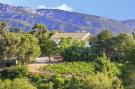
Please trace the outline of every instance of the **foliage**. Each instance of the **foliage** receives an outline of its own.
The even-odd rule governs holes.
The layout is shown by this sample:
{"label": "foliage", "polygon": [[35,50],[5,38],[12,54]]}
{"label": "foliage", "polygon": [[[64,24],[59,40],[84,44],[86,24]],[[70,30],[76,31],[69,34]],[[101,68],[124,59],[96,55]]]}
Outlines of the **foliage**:
{"label": "foliage", "polygon": [[[114,41],[115,40],[113,44],[114,46],[114,52],[116,56],[115,59],[120,59],[118,60],[124,59],[122,61],[127,61],[125,59],[129,59],[125,57],[127,57],[127,52],[129,52],[131,47],[134,48],[135,46],[135,41],[132,35],[131,35],[127,33],[122,33],[118,35],[119,36],[114,37]],[[133,54],[132,52],[131,54]]]}
{"label": "foliage", "polygon": [[102,30],[104,31],[100,32],[100,34],[99,34],[95,37],[93,41],[93,45],[97,47],[97,52],[95,53],[98,53],[99,55],[103,55],[101,54],[106,53],[109,58],[109,53],[111,49],[111,40],[113,36],[112,37],[112,32],[108,30]]}
{"label": "foliage", "polygon": [[120,76],[121,80],[122,78],[124,88],[127,89],[134,89],[135,88],[134,83],[135,85],[135,71],[134,66],[135,68],[134,64],[130,64],[126,63],[125,64],[121,64],[120,67],[121,72],[122,70],[122,74]]}
{"label": "foliage", "polygon": [[[46,76],[41,76],[39,75],[32,77],[28,76],[27,66],[20,65],[6,68],[1,77],[4,80],[0,80],[0,89],[36,89],[36,87],[39,89],[123,89],[123,87],[126,89],[134,89],[135,79],[135,72],[134,68],[135,58],[135,44],[134,33],[133,35],[126,33],[121,33],[115,36],[109,30],[105,30],[101,32],[96,36],[91,39],[92,43],[91,47],[85,47],[84,42],[70,38],[62,38],[58,46],[57,44],[49,39],[56,31],[48,32],[48,31],[45,25],[41,24],[37,24],[33,26],[33,30],[29,33],[21,32],[21,28],[11,28],[12,32],[9,32],[8,25],[4,22],[0,22],[0,61],[4,62],[7,61],[18,60],[22,64],[33,62],[40,54],[40,49],[42,52],[42,54],[46,55],[50,58],[53,54],[59,54],[63,57],[66,62],[55,64],[51,64],[43,66],[42,69],[45,72]],[[50,76],[52,75],[60,75],[58,76]],[[22,78],[26,76],[28,78]]]}
{"label": "foliage", "polygon": [[0,33],[1,33],[5,32],[3,33],[8,32],[9,28],[8,30],[8,24],[5,22],[0,21]]}
{"label": "foliage", "polygon": [[54,83],[50,82],[46,84],[44,83],[38,83],[40,84],[36,86],[38,86],[38,89],[55,89],[53,88],[53,84]]}
{"label": "foliage", "polygon": [[19,47],[21,40],[20,41],[21,36],[20,38],[17,34],[11,33],[2,33],[4,34],[0,34],[0,60],[9,60],[14,59],[19,51],[18,47]]}
{"label": "foliage", "polygon": [[6,33],[0,34],[0,60],[5,60],[3,61],[10,60],[19,60],[20,63],[24,63],[33,61],[38,55],[39,57],[40,52],[40,48],[38,44],[38,39],[33,36],[29,34],[21,33],[23,34],[11,33],[10,32]]}
{"label": "foliage", "polygon": [[49,63],[51,61],[50,57],[54,54],[56,54],[57,46],[57,45],[54,41],[50,40],[48,40],[43,44],[42,45],[42,52],[46,54],[49,58]]}
{"label": "foliage", "polygon": [[96,50],[96,47],[92,46],[89,48],[90,47],[86,47],[82,50],[80,59],[87,61],[94,61],[97,57],[98,56],[96,52],[97,48]]}
{"label": "foliage", "polygon": [[98,57],[95,61],[96,65],[96,68],[99,72],[108,73],[109,77],[111,77],[111,78],[117,75],[120,75],[121,73],[121,72],[116,64],[110,61],[110,58],[107,58],[106,54],[102,54],[104,55],[102,57]]}
{"label": "foliage", "polygon": [[86,83],[84,87],[87,87],[87,89],[123,89],[122,83],[121,80],[115,77],[114,78],[110,78],[107,73],[102,73],[98,72],[95,76],[89,76],[86,80],[85,78],[85,83]]}
{"label": "foliage", "polygon": [[44,49],[41,47],[45,47],[42,45],[46,43],[45,42],[49,39],[50,35],[49,36],[48,30],[45,25],[41,24],[35,24],[33,27],[31,32],[30,33],[37,37],[39,41],[39,43],[42,53],[44,53],[42,49]]}
{"label": "foliage", "polygon": [[26,78],[15,78],[13,81],[9,80],[5,80],[1,82],[0,87],[0,89],[38,89],[35,87],[31,84],[30,83],[28,79]]}
{"label": "foliage", "polygon": [[54,76],[52,77],[52,81],[54,84],[53,89],[56,89],[54,88],[59,89],[57,88],[63,89],[64,87],[64,82],[65,82],[64,78],[58,76]]}
{"label": "foliage", "polygon": [[2,75],[3,77],[10,78],[23,77],[24,77],[28,74],[28,70],[26,65],[16,65],[18,66],[13,66],[5,69]]}
{"label": "foliage", "polygon": [[19,46],[18,49],[22,51],[20,51],[18,52],[17,57],[20,62],[23,63],[31,62],[35,60],[37,56],[38,57],[40,54],[40,48],[38,44],[38,39],[35,37],[29,34],[23,34],[21,37],[21,41]]}
{"label": "foliage", "polygon": [[84,48],[85,44],[84,46],[84,42],[80,41],[70,38],[62,38],[59,44],[59,47],[61,56],[63,56],[65,61],[78,61],[82,59],[81,56],[82,56],[82,52]]}
{"label": "foliage", "polygon": [[94,47],[93,52],[94,52],[100,56],[104,53],[106,53],[108,58],[111,58],[111,60],[114,60],[118,62],[122,62],[127,61],[131,62],[133,61],[129,59],[132,59],[130,58],[133,54],[134,50],[133,52],[132,48],[135,48],[135,41],[133,37],[133,35],[126,33],[120,33],[120,34],[116,36],[112,36],[112,33],[110,31],[106,30],[103,31],[98,35],[94,37],[93,36],[92,43],[92,47]]}
{"label": "foliage", "polygon": [[67,77],[53,76],[47,79],[43,78],[37,81],[36,80],[36,85],[38,88],[39,89],[48,89],[46,88],[51,89],[123,89],[122,82],[119,78],[115,77],[114,78],[110,78],[107,74],[103,73],[99,73],[98,71],[98,73],[93,76],[93,75],[88,76],[84,77],[80,77],[76,76]]}
{"label": "foliage", "polygon": [[76,75],[80,75],[80,76],[92,74],[95,72],[94,65],[92,63],[88,62],[65,62],[63,63],[57,64],[53,64],[45,65],[43,68],[44,71],[53,73],[54,74],[62,74],[65,75],[63,74],[71,75],[69,74]]}

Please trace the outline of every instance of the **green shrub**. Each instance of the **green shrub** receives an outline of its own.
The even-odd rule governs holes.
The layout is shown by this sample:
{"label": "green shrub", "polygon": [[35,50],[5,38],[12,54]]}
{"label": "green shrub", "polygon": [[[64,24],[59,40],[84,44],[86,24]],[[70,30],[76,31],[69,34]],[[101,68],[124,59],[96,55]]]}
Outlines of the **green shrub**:
{"label": "green shrub", "polygon": [[2,81],[0,78],[0,84],[1,86]]}
{"label": "green shrub", "polygon": [[92,89],[123,89],[123,88],[121,80],[116,77],[112,78],[111,79],[108,75],[108,73],[98,73],[94,76],[90,76],[86,79],[85,80],[85,84],[86,82],[85,87],[87,86],[87,88]]}
{"label": "green shrub", "polygon": [[5,69],[5,70],[2,75],[3,76],[10,78],[23,77],[27,75],[28,71],[27,66],[23,65],[16,65],[18,66],[13,66]]}
{"label": "green shrub", "polygon": [[17,88],[22,89],[38,89],[34,86],[33,86],[27,78],[16,78],[12,81],[11,85],[11,89],[19,89]]}
{"label": "green shrub", "polygon": [[104,55],[100,57],[97,57],[96,61],[95,59],[96,69],[96,70],[100,72],[105,72],[109,73],[109,76],[112,77],[117,76],[115,75],[120,75],[121,73],[120,69],[118,67],[118,65],[117,65],[113,62],[110,61],[110,58],[107,58],[106,54],[102,54]]}
{"label": "green shrub", "polygon": [[71,78],[70,79],[68,82],[67,89],[80,89],[81,85],[84,81],[82,81],[78,78],[80,77],[74,77],[74,76]]}
{"label": "green shrub", "polygon": [[0,89],[11,89],[11,80],[10,80],[7,79],[3,81],[0,86]]}
{"label": "green shrub", "polygon": [[66,86],[66,89],[123,89],[123,87],[122,83],[120,79],[116,77],[115,78],[111,78],[107,75],[109,74],[101,73],[97,73],[96,75],[92,76],[84,77],[86,78],[80,77],[72,77],[68,83],[68,86]]}
{"label": "green shrub", "polygon": [[64,82],[65,82],[64,78],[63,78],[59,76],[55,76],[51,78],[53,79],[52,80],[54,84],[54,87],[53,85],[54,89],[56,88],[56,89],[60,88],[60,89],[64,86]]}
{"label": "green shrub", "polygon": [[50,83],[42,83],[38,85],[38,89],[55,89],[53,87],[54,83],[52,82],[48,82]]}
{"label": "green shrub", "polygon": [[33,76],[32,77],[32,81],[37,82],[37,81],[41,81],[42,79],[43,78],[39,75],[35,75]]}
{"label": "green shrub", "polygon": [[8,79],[1,81],[0,85],[0,89],[35,89],[37,88],[33,86],[30,81],[26,78],[15,78],[14,80],[10,80]]}
{"label": "green shrub", "polygon": [[123,81],[124,88],[127,89],[135,89],[135,68],[134,70],[135,66],[131,64],[130,65],[128,64],[124,64],[122,66],[121,65],[122,73],[121,77]]}

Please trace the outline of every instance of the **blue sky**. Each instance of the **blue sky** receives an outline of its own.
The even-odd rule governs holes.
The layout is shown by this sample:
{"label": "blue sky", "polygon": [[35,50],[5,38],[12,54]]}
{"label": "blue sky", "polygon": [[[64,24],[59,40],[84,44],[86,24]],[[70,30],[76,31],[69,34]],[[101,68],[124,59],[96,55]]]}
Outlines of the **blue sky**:
{"label": "blue sky", "polygon": [[12,5],[21,6],[19,5],[24,6],[35,8],[46,8],[57,9],[61,9],[71,11],[84,13],[92,15],[102,16],[111,18],[115,19],[120,20],[135,19],[135,0],[0,0],[1,3],[7,3]]}

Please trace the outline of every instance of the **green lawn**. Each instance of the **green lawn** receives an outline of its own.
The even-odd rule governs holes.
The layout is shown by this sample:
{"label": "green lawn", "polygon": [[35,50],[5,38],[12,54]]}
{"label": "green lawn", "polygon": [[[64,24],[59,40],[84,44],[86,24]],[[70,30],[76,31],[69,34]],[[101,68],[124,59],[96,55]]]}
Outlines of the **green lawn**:
{"label": "green lawn", "polygon": [[64,75],[62,74],[75,75],[81,75],[79,76],[84,75],[89,75],[94,73],[95,72],[94,65],[92,63],[88,62],[61,62],[63,63],[55,64],[51,64],[43,66],[42,69],[43,70],[47,73],[57,74]]}

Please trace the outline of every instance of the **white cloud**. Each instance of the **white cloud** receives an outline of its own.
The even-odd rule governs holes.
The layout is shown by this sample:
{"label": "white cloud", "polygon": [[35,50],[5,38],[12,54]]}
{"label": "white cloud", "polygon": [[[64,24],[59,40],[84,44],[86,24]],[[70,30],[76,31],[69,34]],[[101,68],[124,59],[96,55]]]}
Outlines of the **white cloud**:
{"label": "white cloud", "polygon": [[63,4],[55,7],[48,7],[43,5],[39,5],[38,8],[41,9],[58,9],[68,11],[72,11],[74,9],[66,4]]}
{"label": "white cloud", "polygon": [[47,9],[47,7],[43,5],[39,5],[38,8],[39,9]]}
{"label": "white cloud", "polygon": [[66,4],[61,4],[63,5],[57,6],[57,9],[69,11],[72,11],[74,9]]}

